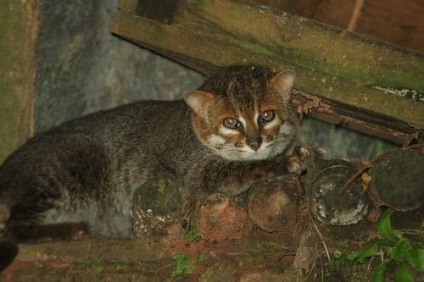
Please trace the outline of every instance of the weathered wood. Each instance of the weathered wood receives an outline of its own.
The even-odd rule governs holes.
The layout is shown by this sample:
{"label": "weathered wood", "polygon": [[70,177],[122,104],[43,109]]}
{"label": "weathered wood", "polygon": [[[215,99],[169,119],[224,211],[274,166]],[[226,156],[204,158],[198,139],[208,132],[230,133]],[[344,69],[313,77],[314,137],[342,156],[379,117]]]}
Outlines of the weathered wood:
{"label": "weathered wood", "polygon": [[328,160],[324,159],[316,162],[310,167],[306,176],[305,185],[307,204],[312,215],[320,221],[327,224],[336,225],[351,225],[362,221],[369,211],[366,197],[362,193],[360,178],[358,178],[350,184],[349,189],[343,191],[343,185],[360,169],[361,165],[344,160]]}
{"label": "weathered wood", "polygon": [[371,179],[369,183],[368,190],[375,199],[376,203],[381,206],[385,206],[395,210],[404,211],[412,211],[424,206],[424,146],[421,147],[390,151],[384,154],[373,163],[372,167],[367,173],[367,178]]}
{"label": "weathered wood", "polygon": [[[297,177],[291,177],[293,178],[277,179],[270,180],[266,183],[258,183],[252,186],[248,191],[248,199],[246,207],[250,218],[257,227],[268,232],[287,232],[289,233],[298,226],[302,220],[300,215],[302,207],[302,196],[298,193],[303,190]],[[285,237],[290,235],[285,233]]]}
{"label": "weathered wood", "polygon": [[246,0],[257,5],[265,5],[280,10],[342,28],[361,34],[409,48],[422,52],[424,52],[424,37],[419,35],[424,33],[424,18],[416,16],[424,13],[424,2],[420,0],[406,0],[402,1],[392,0],[346,0],[342,1],[334,0]]}
{"label": "weathered wood", "polygon": [[424,37],[420,35],[424,34],[424,18],[420,16],[424,13],[424,2],[420,0],[396,1],[398,0],[368,0],[364,2],[354,31],[366,35],[371,35],[376,38],[411,48],[424,53]]}
{"label": "weathered wood", "polygon": [[322,22],[335,26],[343,28],[347,28],[349,24],[355,4],[358,0],[346,0],[342,1],[338,0],[287,0],[247,0],[257,5],[268,6],[275,9],[280,10],[304,17],[309,19],[313,19]]}
{"label": "weathered wood", "polygon": [[414,139],[418,139],[424,128],[424,80],[421,76],[424,72],[424,56],[417,53],[384,43],[375,41],[309,20],[278,11],[249,5],[238,1],[196,0],[181,2],[171,24],[167,25],[136,15],[133,9],[128,9],[127,2],[133,0],[122,0],[114,21],[113,28],[114,33],[135,43],[146,47],[204,73],[208,74],[219,66],[237,63],[259,63],[268,65],[276,69],[293,68],[299,74],[294,95],[295,102],[309,102],[306,106],[312,115],[324,120],[375,135],[401,143],[407,143]]}
{"label": "weathered wood", "polygon": [[140,0],[136,8],[136,11],[140,16],[159,21],[163,23],[168,24],[172,21],[174,15],[175,15],[177,7],[177,1],[171,0],[164,0],[160,1],[150,0]]}
{"label": "weathered wood", "polygon": [[0,32],[1,36],[0,45],[0,165],[6,156],[19,145],[32,135],[33,131],[33,116],[35,68],[35,61],[34,57],[35,49],[35,45],[38,29],[38,1],[19,1],[7,0],[2,2],[0,12]]}
{"label": "weathered wood", "polygon": [[[105,240],[88,239],[84,240],[72,241],[63,242],[63,241],[31,245],[23,244],[18,246],[20,250],[18,257],[21,260],[35,260],[40,259],[39,254],[48,253],[48,249],[54,250],[53,256],[60,257],[63,259],[70,259],[73,261],[80,261],[78,262],[89,261],[116,260],[121,262],[146,261],[151,260],[151,261],[160,259],[162,256],[164,251],[162,246],[153,242],[149,242],[145,239],[133,239],[129,240],[123,239],[113,239]],[[96,251],[90,251],[91,249]]]}

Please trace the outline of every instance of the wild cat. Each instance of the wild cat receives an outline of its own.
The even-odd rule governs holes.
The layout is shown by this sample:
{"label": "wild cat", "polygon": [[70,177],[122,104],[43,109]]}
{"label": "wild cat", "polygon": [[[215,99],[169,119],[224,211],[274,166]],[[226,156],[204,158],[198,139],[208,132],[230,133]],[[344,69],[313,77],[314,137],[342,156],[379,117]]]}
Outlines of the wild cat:
{"label": "wild cat", "polygon": [[8,157],[0,168],[0,224],[3,229],[14,223],[27,222],[40,226],[86,222],[94,235],[102,237],[132,237],[131,214],[133,192],[143,184],[148,176],[167,175],[181,179],[191,195],[200,198],[212,193],[221,193],[231,196],[244,192],[256,181],[276,175],[283,175],[300,169],[297,156],[287,158],[284,154],[296,134],[295,117],[291,110],[291,93],[295,79],[295,72],[288,70],[277,72],[265,66],[242,65],[225,67],[210,77],[197,90],[187,93],[184,100],[170,101],[144,101],[89,115],[63,124],[32,138]]}

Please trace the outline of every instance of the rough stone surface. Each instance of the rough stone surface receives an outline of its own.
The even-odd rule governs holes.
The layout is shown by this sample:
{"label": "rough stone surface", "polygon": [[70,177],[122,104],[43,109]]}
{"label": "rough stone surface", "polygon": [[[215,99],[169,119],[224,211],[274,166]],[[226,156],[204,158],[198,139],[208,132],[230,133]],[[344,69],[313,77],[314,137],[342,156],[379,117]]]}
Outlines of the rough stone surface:
{"label": "rough stone surface", "polygon": [[172,99],[181,98],[186,91],[197,88],[203,79],[201,75],[114,36],[109,31],[118,0],[109,0],[77,1],[67,0],[59,2],[40,0],[40,13],[42,21],[37,50],[36,105],[36,132],[42,131],[68,120],[96,111],[139,100],[156,99]]}

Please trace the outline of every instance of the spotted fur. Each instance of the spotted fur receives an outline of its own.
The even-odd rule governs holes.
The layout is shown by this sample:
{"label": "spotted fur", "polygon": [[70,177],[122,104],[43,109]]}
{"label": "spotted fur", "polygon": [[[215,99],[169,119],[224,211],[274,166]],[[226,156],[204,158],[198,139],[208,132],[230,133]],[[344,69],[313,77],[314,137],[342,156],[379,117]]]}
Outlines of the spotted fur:
{"label": "spotted fur", "polygon": [[[296,129],[294,119],[290,109],[290,98],[295,76],[292,71],[284,71],[276,74],[269,68],[258,66],[234,66],[228,68],[207,80],[198,90],[187,94],[185,101],[193,110],[192,121],[194,132],[201,142],[226,160],[235,161],[243,160],[247,161],[268,159],[283,153],[291,142],[295,134]],[[261,114],[271,112],[275,115],[273,119],[263,125],[259,122]],[[229,118],[235,120],[241,124],[239,128],[234,129],[226,127],[224,120]],[[249,144],[249,140],[261,141],[254,144]]]}
{"label": "spotted fur", "polygon": [[[174,177],[183,183],[188,195],[197,198],[205,197],[212,193],[220,193],[231,196],[244,192],[257,181],[288,172],[288,160],[283,153],[293,138],[295,131],[294,120],[290,110],[290,96],[294,78],[293,71],[275,72],[268,68],[257,66],[232,66],[224,68],[205,82],[198,90],[188,93],[184,100],[168,101],[143,101],[92,114],[63,124],[33,137],[8,157],[0,167],[0,241],[3,231],[8,231],[13,224],[30,222],[38,227],[87,224],[94,235],[102,237],[131,237],[133,233],[131,224],[133,195],[145,182],[148,177]],[[290,172],[298,166],[291,165]]]}

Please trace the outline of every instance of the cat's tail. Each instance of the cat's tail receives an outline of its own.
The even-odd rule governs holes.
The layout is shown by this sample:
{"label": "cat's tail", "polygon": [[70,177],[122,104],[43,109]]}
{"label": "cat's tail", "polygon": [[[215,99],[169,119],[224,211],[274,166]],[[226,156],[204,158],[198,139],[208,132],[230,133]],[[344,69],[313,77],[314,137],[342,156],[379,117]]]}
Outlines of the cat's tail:
{"label": "cat's tail", "polygon": [[[0,241],[0,273],[4,271],[11,263],[17,255],[18,253],[18,248],[16,244],[10,241]],[[4,239],[3,235],[7,220],[8,220],[10,215],[10,211],[5,205],[1,204],[0,205],[0,240],[4,240]]]}
{"label": "cat's tail", "polygon": [[18,253],[18,247],[15,243],[8,241],[2,241],[4,242],[0,242],[0,273],[4,271],[13,261],[17,255]]}

